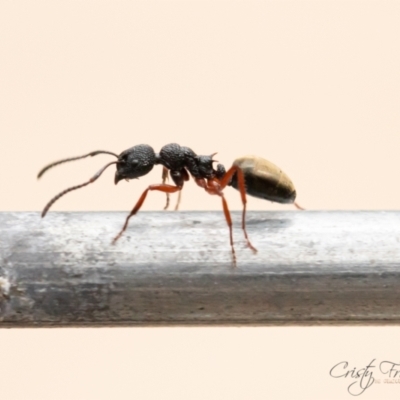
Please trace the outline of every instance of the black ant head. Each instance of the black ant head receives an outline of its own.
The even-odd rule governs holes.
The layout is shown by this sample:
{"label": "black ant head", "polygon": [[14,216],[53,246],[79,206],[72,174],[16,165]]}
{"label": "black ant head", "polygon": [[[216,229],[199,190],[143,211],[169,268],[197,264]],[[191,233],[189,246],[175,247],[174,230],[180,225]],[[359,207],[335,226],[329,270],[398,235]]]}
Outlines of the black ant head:
{"label": "black ant head", "polygon": [[125,179],[136,179],[140,177],[145,175],[151,171],[156,162],[156,155],[152,147],[145,144],[141,144],[133,147],[122,152],[118,157],[117,170],[115,174],[115,184],[117,184],[120,180]]}

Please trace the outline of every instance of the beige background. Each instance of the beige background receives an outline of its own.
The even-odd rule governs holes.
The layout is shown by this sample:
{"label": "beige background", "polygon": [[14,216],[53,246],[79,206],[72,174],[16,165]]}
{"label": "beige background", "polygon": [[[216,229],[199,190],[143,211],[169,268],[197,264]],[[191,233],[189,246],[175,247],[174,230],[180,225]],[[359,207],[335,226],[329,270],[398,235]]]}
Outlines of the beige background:
{"label": "beige background", "polygon": [[[0,1],[0,188],[0,209],[6,211],[40,210],[57,191],[86,180],[111,158],[105,155],[59,167],[37,182],[35,176],[39,169],[50,161],[99,149],[119,152],[138,143],[149,143],[158,151],[165,144],[174,141],[192,148],[200,155],[218,151],[217,159],[228,167],[236,157],[251,153],[271,159],[291,176],[297,188],[299,203],[309,209],[399,209],[400,191],[398,184],[400,133],[400,3],[396,1],[234,1],[130,1],[24,1],[16,2]],[[335,363],[345,360],[362,369],[371,359],[400,361],[398,339],[400,331],[397,327],[315,328],[150,329],[0,330],[0,396],[5,399],[284,399],[350,399],[345,387],[351,382],[329,378],[328,371]],[[160,181],[161,167],[139,181],[114,185],[111,168],[92,186],[66,196],[55,205],[53,210],[129,210],[147,184]],[[220,209],[220,202],[189,182],[184,189],[181,209]],[[368,389],[362,399],[399,399],[400,384],[380,384]],[[293,209],[250,198],[249,210]],[[161,210],[165,196],[153,192],[142,209]],[[240,209],[239,193],[229,188],[225,190],[231,209]]]}

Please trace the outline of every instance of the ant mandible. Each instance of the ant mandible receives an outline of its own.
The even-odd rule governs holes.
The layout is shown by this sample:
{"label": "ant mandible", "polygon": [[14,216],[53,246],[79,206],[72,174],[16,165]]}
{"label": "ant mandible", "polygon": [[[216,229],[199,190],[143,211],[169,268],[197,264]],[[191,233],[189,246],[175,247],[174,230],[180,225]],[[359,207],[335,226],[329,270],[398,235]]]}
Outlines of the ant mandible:
{"label": "ant mandible", "polygon": [[[185,181],[189,180],[191,174],[197,185],[204,189],[208,194],[220,196],[225,217],[229,230],[231,248],[234,266],[236,263],[236,256],[233,242],[232,223],[230,212],[222,190],[228,185],[232,185],[240,191],[243,206],[242,217],[242,227],[247,245],[253,252],[257,251],[248,238],[245,222],[246,206],[246,192],[245,179],[246,167],[235,162],[227,172],[222,164],[218,164],[216,169],[213,168],[213,157],[216,153],[209,155],[196,155],[190,148],[181,146],[175,142],[162,147],[159,154],[155,153],[152,147],[146,144],[140,144],[123,151],[120,155],[107,151],[95,151],[82,156],[64,159],[50,164],[43,168],[38,175],[38,179],[49,169],[60,164],[102,154],[114,155],[119,160],[108,163],[103,167],[90,179],[85,183],[67,188],[51,199],[43,209],[41,216],[44,217],[50,208],[59,198],[72,191],[79,189],[96,181],[109,166],[116,164],[115,184],[124,179],[136,179],[149,173],[155,165],[163,164],[163,183],[150,185],[142,194],[128,216],[121,230],[112,241],[113,245],[120,238],[127,228],[129,219],[138,212],[144,202],[149,191],[160,191],[169,194],[181,191]],[[256,183],[252,184],[250,178],[250,184],[246,181],[248,194],[259,197]],[[175,185],[165,184],[168,170],[171,178]]]}

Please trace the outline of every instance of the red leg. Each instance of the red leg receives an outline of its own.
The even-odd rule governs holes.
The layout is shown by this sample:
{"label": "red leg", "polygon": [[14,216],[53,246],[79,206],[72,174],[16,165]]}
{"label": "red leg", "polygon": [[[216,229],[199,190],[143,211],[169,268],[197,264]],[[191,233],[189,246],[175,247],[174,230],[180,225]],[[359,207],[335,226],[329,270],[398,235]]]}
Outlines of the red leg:
{"label": "red leg", "polygon": [[[163,167],[162,179],[162,183],[165,184],[165,183],[168,178],[168,169],[165,167]],[[181,171],[183,178],[184,181],[188,181],[190,178],[190,177],[186,169],[184,169]],[[179,191],[178,198],[176,205],[174,210],[176,211],[178,210],[181,199],[181,191]],[[166,204],[164,208],[165,211],[169,206],[170,202],[170,197],[168,192],[166,195],[167,196],[166,200]]]}
{"label": "red leg", "polygon": [[[166,184],[165,183],[168,179],[168,169],[165,167],[163,167],[162,176],[162,184]],[[166,193],[166,203],[164,209],[165,210],[167,210],[169,206],[170,200],[170,198],[169,193]]]}
{"label": "red leg", "polygon": [[181,199],[181,197],[182,191],[179,191],[178,195],[178,199],[174,210],[176,211],[178,210]]}
{"label": "red leg", "polygon": [[212,179],[206,180],[202,178],[196,178],[195,181],[197,185],[206,190],[208,194],[215,195],[219,195],[222,200],[223,209],[227,224],[228,224],[230,236],[230,242],[232,251],[233,263],[236,267],[236,256],[233,241],[232,222],[230,212],[227,203],[220,186],[220,182],[216,179]]}
{"label": "red leg", "polygon": [[222,201],[224,214],[229,228],[230,239],[233,261],[234,266],[236,267],[236,256],[233,241],[232,222],[230,213],[226,200],[223,195],[222,193],[220,194]]}
{"label": "red leg", "polygon": [[306,210],[304,208],[300,206],[297,202],[294,202],[294,205],[297,209],[302,210]]}
{"label": "red leg", "polygon": [[[186,169],[183,169],[182,172],[183,177],[184,181],[189,181],[190,177],[189,174]],[[179,207],[180,204],[182,191],[179,191],[178,196],[177,202],[174,210],[177,211]]]}
{"label": "red leg", "polygon": [[[206,190],[207,190],[207,183],[205,179],[201,178],[195,178],[195,183],[202,188]],[[214,194],[213,192],[212,194]]]}
{"label": "red leg", "polygon": [[242,170],[238,167],[234,165],[229,169],[221,180],[220,186],[222,191],[225,188],[232,178],[235,173],[237,173],[238,186],[241,196],[243,206],[242,219],[242,227],[247,244],[252,250],[256,254],[257,250],[251,243],[248,237],[246,229],[246,209],[247,201],[246,194],[245,181],[244,176]]}
{"label": "red leg", "polygon": [[149,186],[142,194],[134,207],[131,212],[127,217],[125,223],[123,227],[116,237],[113,239],[112,244],[113,244],[122,236],[123,232],[127,229],[128,223],[130,218],[137,213],[143,204],[146,198],[148,191],[157,190],[166,193],[173,193],[181,190],[183,187],[174,186],[166,184],[155,184]]}

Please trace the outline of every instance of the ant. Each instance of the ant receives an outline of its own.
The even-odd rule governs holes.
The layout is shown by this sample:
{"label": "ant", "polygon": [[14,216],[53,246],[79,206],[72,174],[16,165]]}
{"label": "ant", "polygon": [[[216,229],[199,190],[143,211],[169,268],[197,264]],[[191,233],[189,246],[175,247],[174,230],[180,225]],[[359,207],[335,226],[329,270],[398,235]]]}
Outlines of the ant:
{"label": "ant", "polygon": [[[144,202],[149,191],[160,191],[166,193],[167,197],[166,209],[169,203],[169,194],[181,191],[185,182],[192,176],[196,184],[212,195],[221,197],[223,210],[229,231],[231,249],[234,266],[236,263],[236,256],[233,242],[232,221],[228,205],[223,193],[224,188],[229,185],[239,190],[243,206],[242,217],[242,227],[247,245],[255,254],[257,251],[248,238],[245,221],[246,209],[246,194],[282,203],[294,203],[296,207],[302,209],[294,201],[296,194],[294,187],[289,178],[278,167],[266,160],[253,156],[248,156],[237,159],[228,171],[219,163],[215,170],[212,165],[216,162],[213,158],[216,153],[209,155],[196,155],[193,150],[175,143],[164,145],[158,154],[147,144],[136,145],[124,151],[120,155],[107,151],[94,151],[82,156],[63,159],[52,163],[43,168],[38,174],[38,179],[48,170],[60,164],[102,154],[107,154],[116,157],[118,161],[113,161],[105,165],[91,178],[85,183],[67,188],[51,199],[43,209],[41,216],[44,217],[50,208],[59,198],[72,191],[79,189],[96,181],[108,167],[115,164],[116,168],[114,183],[116,184],[123,179],[127,180],[136,179],[149,173],[155,165],[161,164],[163,166],[162,183],[149,185],[141,195],[130,213],[127,217],[121,231],[114,237],[112,244],[116,243],[128,227],[129,219],[139,211]],[[174,185],[164,183],[168,176],[168,171]]]}

